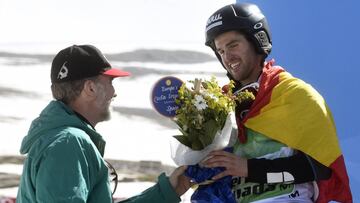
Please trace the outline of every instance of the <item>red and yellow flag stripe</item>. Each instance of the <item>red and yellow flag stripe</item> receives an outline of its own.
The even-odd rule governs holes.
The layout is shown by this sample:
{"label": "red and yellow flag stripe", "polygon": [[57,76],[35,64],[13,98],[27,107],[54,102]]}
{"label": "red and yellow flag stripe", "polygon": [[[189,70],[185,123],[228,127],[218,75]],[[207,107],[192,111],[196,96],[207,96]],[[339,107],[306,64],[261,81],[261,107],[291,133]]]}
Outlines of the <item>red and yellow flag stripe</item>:
{"label": "red and yellow flag stripe", "polygon": [[351,194],[349,186],[349,182],[344,162],[338,140],[335,126],[333,118],[327,105],[321,95],[312,87],[308,84],[286,72],[281,67],[275,66],[270,62],[264,68],[260,81],[260,88],[253,104],[242,124],[247,127],[271,138],[303,152],[310,156],[324,165],[330,167],[333,172],[330,180],[318,182],[319,190],[319,197],[317,202],[326,202],[333,200],[344,202],[352,202]]}

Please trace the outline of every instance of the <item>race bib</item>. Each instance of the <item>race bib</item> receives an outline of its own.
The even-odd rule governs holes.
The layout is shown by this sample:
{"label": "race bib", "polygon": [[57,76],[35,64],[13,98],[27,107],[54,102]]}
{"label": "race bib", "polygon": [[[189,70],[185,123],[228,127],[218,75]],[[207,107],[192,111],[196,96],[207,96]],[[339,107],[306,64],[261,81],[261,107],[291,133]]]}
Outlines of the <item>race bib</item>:
{"label": "race bib", "polygon": [[270,198],[275,197],[291,194],[294,189],[294,185],[292,184],[263,184],[250,182],[246,182],[245,178],[235,177],[232,180],[232,187],[234,195],[237,201],[242,203],[245,202],[251,202]]}

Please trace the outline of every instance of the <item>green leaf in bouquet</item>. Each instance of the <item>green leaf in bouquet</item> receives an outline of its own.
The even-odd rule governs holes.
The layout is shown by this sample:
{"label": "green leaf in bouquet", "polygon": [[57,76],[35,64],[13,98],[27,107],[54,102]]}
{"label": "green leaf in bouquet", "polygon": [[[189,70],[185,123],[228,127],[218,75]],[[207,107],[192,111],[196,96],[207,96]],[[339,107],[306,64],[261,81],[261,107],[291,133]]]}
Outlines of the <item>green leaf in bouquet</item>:
{"label": "green leaf in bouquet", "polygon": [[204,147],[200,141],[200,140],[197,139],[193,141],[192,144],[191,148],[194,150],[202,150]]}
{"label": "green leaf in bouquet", "polygon": [[187,131],[182,128],[179,128],[179,131],[183,134],[181,135],[187,136],[188,136],[188,135]]}
{"label": "green leaf in bouquet", "polygon": [[189,129],[188,138],[192,145],[191,148],[194,150],[201,150],[205,147],[204,146],[201,141],[200,138],[201,134],[200,130],[192,128]]}
{"label": "green leaf in bouquet", "polygon": [[184,125],[181,121],[180,119],[176,119],[174,120],[173,120],[177,125],[179,129],[179,130],[183,129]]}
{"label": "green leaf in bouquet", "polygon": [[204,147],[204,148],[209,145],[210,145],[212,141],[211,137],[209,137],[206,133],[202,133],[204,134],[199,135],[199,140]]}
{"label": "green leaf in bouquet", "polygon": [[204,123],[204,134],[203,134],[199,136],[200,140],[203,144],[205,147],[211,144],[212,143],[215,136],[220,127],[219,126],[217,122],[213,119],[211,119]]}
{"label": "green leaf in bouquet", "polygon": [[189,139],[190,142],[197,142],[199,138],[198,139],[199,135],[199,130],[198,130],[194,128],[189,128],[189,131],[187,135]]}
{"label": "green leaf in bouquet", "polygon": [[[193,88],[189,88],[183,83],[178,92],[179,97],[177,98],[176,103],[180,106],[176,112],[175,121],[177,124],[182,135],[174,137],[180,142],[194,150],[200,150],[212,143],[217,131],[221,129],[224,125],[228,114],[232,111],[234,111],[235,103],[235,96],[233,95],[231,90],[234,86],[234,82],[232,80],[228,85],[228,91],[224,94],[223,90],[219,85],[214,76],[209,80],[201,80],[197,79],[188,81],[193,84]],[[206,101],[206,108],[198,108],[196,96],[200,96]]]}
{"label": "green leaf in bouquet", "polygon": [[192,145],[188,138],[188,136],[180,135],[174,135],[176,136],[172,136],[179,141],[181,143],[186,146],[190,148],[192,147]]}

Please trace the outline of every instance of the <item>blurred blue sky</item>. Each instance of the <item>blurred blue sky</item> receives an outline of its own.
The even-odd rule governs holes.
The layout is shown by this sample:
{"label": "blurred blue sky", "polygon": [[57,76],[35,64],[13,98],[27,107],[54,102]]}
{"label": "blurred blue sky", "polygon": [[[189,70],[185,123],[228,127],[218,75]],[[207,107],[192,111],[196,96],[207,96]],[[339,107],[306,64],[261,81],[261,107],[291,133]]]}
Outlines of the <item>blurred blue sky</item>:
{"label": "blurred blue sky", "polygon": [[359,36],[360,2],[355,0],[347,0],[343,1],[335,0],[301,0],[297,1],[281,0],[253,0],[243,1],[237,0],[237,2],[248,2],[257,4],[266,16],[271,28],[273,40],[273,49],[269,58],[275,58],[276,64],[282,66],[295,76],[300,78],[309,83],[321,93],[327,102],[331,109],[336,123],[338,134],[347,166],[354,198],[354,202],[360,202],[360,176],[358,173],[360,166],[359,147],[357,146],[360,142],[360,116],[359,94],[360,82],[359,78],[360,72],[360,62],[356,51],[360,44]]}

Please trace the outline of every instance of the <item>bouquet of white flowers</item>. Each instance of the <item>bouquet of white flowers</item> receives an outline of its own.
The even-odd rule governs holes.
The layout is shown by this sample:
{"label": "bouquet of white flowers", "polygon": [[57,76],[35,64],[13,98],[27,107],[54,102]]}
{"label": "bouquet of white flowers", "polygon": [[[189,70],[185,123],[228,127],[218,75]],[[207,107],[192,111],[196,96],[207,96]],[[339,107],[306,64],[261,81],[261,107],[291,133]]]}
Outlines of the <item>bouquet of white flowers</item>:
{"label": "bouquet of white flowers", "polygon": [[232,92],[234,85],[233,81],[221,88],[213,76],[210,81],[197,79],[188,82],[194,85],[189,88],[186,83],[183,83],[178,92],[178,97],[176,101],[179,107],[176,111],[174,120],[177,124],[182,135],[176,135],[172,147],[172,158],[177,165],[190,165],[185,173],[189,177],[194,181],[200,184],[199,188],[192,195],[191,200],[195,202],[236,202],[231,190],[231,177],[227,176],[215,182],[210,180],[215,175],[225,170],[221,167],[213,168],[204,168],[198,164],[207,156],[210,151],[223,149],[229,152],[233,151],[229,147],[233,145],[237,138],[237,133],[232,133],[232,117],[236,104],[243,104],[244,101],[254,100],[255,98],[251,92],[245,91],[241,91],[235,95]]}
{"label": "bouquet of white flowers", "polygon": [[172,142],[172,157],[176,164],[181,165],[191,165],[196,164],[206,157],[206,156],[210,151],[215,150],[222,149],[233,144],[236,140],[236,136],[232,136],[232,118],[234,109],[237,101],[241,100],[244,95],[238,96],[233,95],[232,90],[234,86],[234,82],[232,80],[227,86],[227,91],[224,92],[222,88],[219,85],[215,77],[210,78],[212,79],[202,81],[198,79],[188,82],[194,85],[189,88],[186,83],[183,83],[178,92],[178,97],[176,101],[179,107],[176,112],[174,120],[177,124],[182,135],[178,135],[174,136],[178,142]]}

